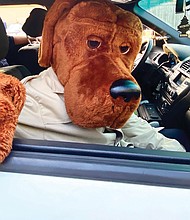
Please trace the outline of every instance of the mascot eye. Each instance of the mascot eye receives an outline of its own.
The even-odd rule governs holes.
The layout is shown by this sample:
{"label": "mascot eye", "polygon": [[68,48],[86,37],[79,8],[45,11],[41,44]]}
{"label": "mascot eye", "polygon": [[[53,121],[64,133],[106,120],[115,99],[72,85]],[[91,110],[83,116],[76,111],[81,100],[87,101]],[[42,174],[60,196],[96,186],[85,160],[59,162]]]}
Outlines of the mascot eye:
{"label": "mascot eye", "polygon": [[123,54],[127,54],[129,52],[130,48],[129,46],[125,45],[121,45],[120,48],[120,52]]}
{"label": "mascot eye", "polygon": [[92,49],[93,50],[94,50],[100,47],[101,46],[103,41],[102,40],[99,36],[93,35],[89,35],[87,38],[86,45],[87,43],[88,48]]}
{"label": "mascot eye", "polygon": [[92,40],[87,40],[87,44],[90,49],[96,49],[100,47],[101,46],[101,42],[100,41]]}

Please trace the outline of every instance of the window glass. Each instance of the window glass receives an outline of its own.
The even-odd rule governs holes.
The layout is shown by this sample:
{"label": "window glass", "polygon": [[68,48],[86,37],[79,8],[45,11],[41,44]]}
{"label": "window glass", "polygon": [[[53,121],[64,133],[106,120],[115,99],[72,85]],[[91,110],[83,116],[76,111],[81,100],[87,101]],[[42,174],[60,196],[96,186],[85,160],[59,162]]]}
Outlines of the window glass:
{"label": "window glass", "polygon": [[[180,24],[183,17],[184,17],[184,13],[177,13],[176,15],[176,0],[142,0],[139,2],[139,6],[145,10],[152,14],[156,17],[163,21],[167,24],[171,26],[173,28],[177,30],[178,29],[178,25]],[[185,12],[188,19],[190,19],[190,10]]]}
{"label": "window glass", "polygon": [[5,25],[7,32],[8,35],[21,35],[25,33],[22,30],[22,26],[29,15],[33,8],[46,8],[40,5],[32,4],[30,5],[16,5],[0,6],[0,12],[1,18],[3,21]]}

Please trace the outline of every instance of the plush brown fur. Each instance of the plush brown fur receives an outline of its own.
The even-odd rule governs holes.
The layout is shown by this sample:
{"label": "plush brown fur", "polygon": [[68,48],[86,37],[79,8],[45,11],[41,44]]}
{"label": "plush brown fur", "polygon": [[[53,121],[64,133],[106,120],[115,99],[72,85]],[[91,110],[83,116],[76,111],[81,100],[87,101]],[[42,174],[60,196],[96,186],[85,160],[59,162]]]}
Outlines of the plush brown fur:
{"label": "plush brown fur", "polygon": [[[126,79],[136,82],[131,73],[135,58],[140,49],[141,43],[142,26],[140,21],[136,16],[117,7],[107,0],[55,0],[45,19],[39,58],[39,62],[43,67],[52,66],[60,81],[64,87],[64,93],[66,109],[69,116],[74,123],[80,126],[93,128],[105,126],[116,128],[121,128],[137,107],[141,98],[133,98],[129,101],[125,102],[122,97],[112,98],[110,94],[110,87],[115,80]],[[18,116],[23,106],[25,98],[25,90],[21,83],[15,78],[4,74],[0,74],[0,163],[9,154],[11,147]],[[123,49],[129,47],[129,51],[124,53]]]}
{"label": "plush brown fur", "polygon": [[[43,66],[52,66],[60,81],[65,88],[64,93],[67,113],[73,122],[80,126],[93,128],[107,126],[114,128],[121,128],[137,107],[140,99],[133,99],[129,102],[125,102],[122,98],[113,99],[110,95],[110,87],[115,80],[122,79],[128,79],[136,83],[131,73],[135,58],[140,49],[141,43],[142,26],[140,20],[133,14],[120,9],[109,1],[103,0],[56,0],[47,15],[45,20],[41,47],[39,59],[39,63]],[[88,46],[89,41],[97,41],[101,43],[100,47],[93,49]],[[127,54],[122,54],[120,50],[122,46],[128,46],[130,49]]]}
{"label": "plush brown fur", "polygon": [[14,77],[6,75],[2,73],[0,73],[0,163],[2,163],[5,158],[10,152],[12,148],[12,141],[14,136],[14,132],[16,127],[18,117],[22,108],[24,104],[25,98],[25,89],[23,85]]}

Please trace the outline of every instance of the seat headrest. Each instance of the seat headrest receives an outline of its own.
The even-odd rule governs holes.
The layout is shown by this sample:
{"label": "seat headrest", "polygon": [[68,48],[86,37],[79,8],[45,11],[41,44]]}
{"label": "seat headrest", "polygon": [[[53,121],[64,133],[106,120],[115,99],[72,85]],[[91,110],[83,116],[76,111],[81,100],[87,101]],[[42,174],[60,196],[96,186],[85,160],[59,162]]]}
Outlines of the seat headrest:
{"label": "seat headrest", "polygon": [[8,52],[9,46],[8,36],[7,35],[4,24],[1,18],[0,19],[0,59],[1,59],[5,58]]}
{"label": "seat headrest", "polygon": [[22,27],[22,30],[28,35],[32,37],[37,37],[42,35],[43,24],[47,10],[40,8],[34,8],[30,13],[29,17],[26,20]]}

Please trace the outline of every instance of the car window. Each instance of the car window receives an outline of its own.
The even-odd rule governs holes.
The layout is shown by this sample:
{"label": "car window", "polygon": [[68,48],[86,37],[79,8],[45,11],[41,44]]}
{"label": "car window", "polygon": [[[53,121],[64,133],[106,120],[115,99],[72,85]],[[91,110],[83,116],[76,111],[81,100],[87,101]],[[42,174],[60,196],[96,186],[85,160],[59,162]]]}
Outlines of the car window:
{"label": "car window", "polygon": [[[173,28],[177,30],[179,25],[181,24],[181,20],[183,19],[184,15],[181,11],[181,13],[176,13],[176,1],[170,0],[165,0],[153,1],[147,0],[143,0],[139,2],[139,6],[153,15],[161,20],[165,23],[169,25]],[[185,13],[187,18],[190,17],[190,11],[187,10]],[[190,37],[190,33],[189,31],[189,35]]]}
{"label": "car window", "polygon": [[10,36],[16,35],[20,35],[25,34],[22,30],[22,26],[32,10],[32,9],[37,8],[46,8],[42,6],[35,4],[32,4],[28,5],[10,5],[6,6],[2,5],[0,7],[0,12],[1,18],[3,21],[8,35],[12,35]]}
{"label": "car window", "polygon": [[[38,7],[43,7],[39,5],[19,5],[17,6],[4,6],[0,7],[2,10],[2,14],[0,10],[0,12],[3,20],[7,29],[8,34],[18,34],[22,32],[22,25],[26,19],[29,15],[32,9]],[[165,22],[167,23],[168,22],[163,19],[166,19],[170,14],[165,13],[164,7],[168,5],[171,6],[166,9],[170,10],[172,6],[175,11],[175,4],[171,1],[165,1],[159,2],[158,0],[156,4],[154,3],[156,2],[151,3],[150,1],[141,0],[143,1],[139,3],[142,8],[149,11],[152,15],[153,14],[161,19]],[[142,49],[139,54],[141,59],[142,57],[143,51],[149,51],[147,54],[150,53],[150,56],[159,57],[160,55],[160,50],[156,51],[158,48],[159,44],[161,45],[162,42],[156,42],[155,37],[159,34],[153,28],[157,26],[158,25],[155,21],[154,25],[156,26],[152,27],[151,25],[152,29],[147,26],[143,23],[144,27],[143,37],[146,38],[150,39],[150,38],[154,39],[154,41],[152,45],[155,46],[155,51],[153,51],[151,55],[150,50],[147,50],[149,44],[148,43],[143,46]],[[159,83],[159,79],[157,79],[158,75],[160,75],[158,71],[155,82],[152,87],[151,85],[151,80],[148,85],[147,83],[143,81],[141,84],[142,90],[144,92],[143,88],[146,88],[145,95],[143,93],[143,98],[147,98],[146,99],[142,101],[148,102],[153,100],[155,93],[156,94],[161,91],[157,89],[159,89],[160,84],[157,85],[156,83]],[[159,61],[157,66],[155,66],[155,57],[150,64],[148,71],[144,71],[151,74],[155,71],[155,67],[157,70],[161,70],[162,65],[159,65],[163,63],[159,63],[161,59]],[[140,68],[139,74],[144,75],[142,73],[147,64],[146,61],[147,57],[145,55],[145,58],[142,63],[143,63],[143,68]],[[11,26],[11,25],[15,25],[16,29],[16,31],[12,31]],[[173,20],[171,16],[168,20],[172,23],[173,22],[174,24],[174,18]],[[182,18],[183,14],[181,12],[179,15],[180,17],[178,21]],[[9,13],[7,13],[3,12],[4,9],[8,9]],[[24,64],[29,70],[29,67],[24,63]],[[150,66],[152,66],[152,71],[150,71]],[[163,58],[167,57],[165,53]],[[176,25],[172,24],[175,29]],[[171,14],[174,14],[174,11],[171,12]],[[13,9],[14,13],[10,11]],[[15,17],[11,15],[16,15],[16,17]],[[163,61],[166,62],[165,58]],[[19,10],[16,12],[17,8]],[[160,41],[164,39],[163,37]],[[28,59],[29,61],[32,59]],[[34,61],[32,64],[34,65]],[[155,92],[154,88],[156,88]],[[165,124],[164,125],[161,124],[163,127]],[[19,52],[22,51],[21,49]],[[161,52],[163,53],[162,49]],[[163,31],[165,31],[164,28]],[[136,57],[139,58],[139,56]],[[136,72],[138,72],[137,69]],[[143,78],[146,79],[146,77]],[[11,21],[10,19],[11,16]],[[161,106],[160,104],[159,107]]]}

